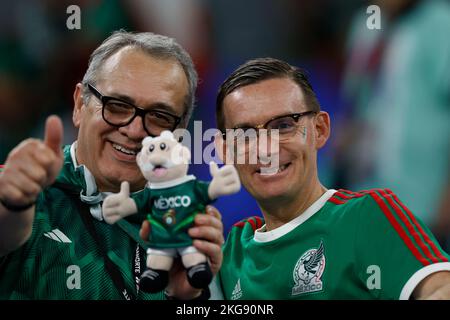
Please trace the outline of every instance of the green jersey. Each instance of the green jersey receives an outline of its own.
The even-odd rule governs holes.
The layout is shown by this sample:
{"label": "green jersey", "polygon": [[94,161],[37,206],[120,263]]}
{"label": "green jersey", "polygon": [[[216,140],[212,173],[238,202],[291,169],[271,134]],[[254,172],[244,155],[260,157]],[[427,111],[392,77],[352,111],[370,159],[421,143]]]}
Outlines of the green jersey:
{"label": "green jersey", "polygon": [[443,270],[450,270],[449,256],[440,248],[430,231],[408,210],[390,190],[377,189],[356,193],[344,190],[329,190],[302,214],[288,223],[276,229],[266,232],[261,219],[257,217],[247,219],[236,224],[232,229],[224,246],[224,260],[219,277],[219,284],[225,299],[408,299],[419,282],[432,273]]}
{"label": "green jersey", "polygon": [[[34,223],[31,237],[23,246],[0,259],[0,299],[123,299],[123,295],[114,284],[106,269],[101,251],[83,223],[76,201],[80,201],[79,197],[75,197],[55,186],[51,186],[43,191],[37,199]],[[163,299],[163,293],[149,294],[139,291],[137,294],[136,279],[141,271],[145,270],[145,248],[138,249],[139,229],[145,215],[134,215],[112,226],[91,217],[97,234],[110,260],[114,263],[121,274],[128,292],[132,293],[139,299]],[[84,176],[84,166],[76,167],[69,146],[64,147],[65,161],[57,182],[71,187],[84,193],[87,187]],[[138,194],[145,194],[144,190]]]}
{"label": "green jersey", "polygon": [[192,245],[192,240],[186,231],[192,226],[195,215],[204,211],[205,206],[211,202],[208,193],[209,183],[198,181],[192,174],[184,177],[168,182],[150,184],[151,195],[148,199],[136,198],[135,200],[140,212],[148,212],[148,205],[151,204],[151,212],[148,216],[148,219],[151,224],[151,231],[149,237],[149,246],[155,248],[173,248],[184,247]]}

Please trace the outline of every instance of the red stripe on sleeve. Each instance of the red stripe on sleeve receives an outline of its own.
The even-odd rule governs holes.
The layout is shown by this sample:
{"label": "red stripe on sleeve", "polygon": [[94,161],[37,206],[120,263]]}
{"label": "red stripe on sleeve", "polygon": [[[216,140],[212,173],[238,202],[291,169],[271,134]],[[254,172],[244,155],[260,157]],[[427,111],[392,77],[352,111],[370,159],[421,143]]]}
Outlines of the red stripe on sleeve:
{"label": "red stripe on sleeve", "polygon": [[351,196],[345,194],[339,191],[333,195],[339,197],[345,200],[347,200],[362,197],[366,196],[366,194],[362,193],[353,193],[353,195]]}
{"label": "red stripe on sleeve", "polygon": [[262,220],[259,216],[255,216],[255,219],[257,223],[257,229],[260,229],[261,228],[263,224]]}
{"label": "red stripe on sleeve", "polygon": [[245,226],[245,222],[244,221],[240,221],[236,223],[232,226],[235,227],[243,228]]}
{"label": "red stripe on sleeve", "polygon": [[247,221],[250,223],[253,230],[254,232],[257,228],[256,227],[256,224],[254,220],[252,219],[254,218],[249,218]]}
{"label": "red stripe on sleeve", "polygon": [[444,256],[443,256],[441,252],[436,246],[434,242],[429,238],[427,234],[420,225],[413,214],[412,213],[398,198],[391,190],[387,189],[386,188],[386,192],[392,196],[396,202],[398,204],[402,207],[405,212],[406,212],[413,223],[417,228],[422,236],[432,249],[435,255],[444,262],[448,262],[448,259]]}
{"label": "red stripe on sleeve", "polygon": [[429,249],[417,233],[410,221],[408,220],[403,211],[401,211],[399,207],[393,200],[385,191],[386,190],[378,190],[383,198],[384,198],[388,201],[390,205],[395,211],[405,225],[409,233],[414,239],[417,244],[422,250],[427,258],[428,258],[435,263],[439,262],[439,260],[431,253]]}
{"label": "red stripe on sleeve", "polygon": [[[366,196],[366,193],[358,193],[342,189],[339,189],[338,191],[334,193],[334,195],[328,200],[331,201],[333,203],[338,204],[342,204],[346,202],[348,200],[352,199]],[[350,195],[344,194],[346,193],[352,194]]]}
{"label": "red stripe on sleeve", "polygon": [[327,201],[329,201],[333,203],[338,205],[343,204],[347,201],[344,201],[337,198],[335,198],[334,196],[332,197]]}
{"label": "red stripe on sleeve", "polygon": [[425,267],[431,263],[423,257],[406,233],[400,225],[396,220],[392,213],[384,202],[381,198],[376,192],[370,190],[366,192],[368,192],[377,203],[382,210],[384,214],[402,239],[403,241],[413,254],[416,258],[418,260],[422,263]]}
{"label": "red stripe on sleeve", "polygon": [[348,190],[344,189],[340,189],[337,191],[341,192],[350,193],[348,194],[358,195],[362,193],[355,192]]}

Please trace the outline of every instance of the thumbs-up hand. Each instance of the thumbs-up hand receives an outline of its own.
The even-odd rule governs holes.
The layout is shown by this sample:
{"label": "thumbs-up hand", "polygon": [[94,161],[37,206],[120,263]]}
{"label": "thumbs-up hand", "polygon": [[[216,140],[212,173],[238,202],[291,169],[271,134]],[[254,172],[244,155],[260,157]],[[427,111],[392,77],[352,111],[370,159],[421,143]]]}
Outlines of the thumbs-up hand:
{"label": "thumbs-up hand", "polygon": [[[44,141],[36,139],[27,139],[21,143],[9,153],[5,164],[3,173],[0,176],[0,200],[7,208],[25,208],[34,203],[39,193],[47,186],[54,182],[62,167],[63,161],[63,154],[61,149],[61,145],[63,138],[63,126],[59,117],[55,116],[49,116],[46,121]],[[22,211],[14,209],[13,211]]]}
{"label": "thumbs-up hand", "polygon": [[102,211],[104,220],[109,224],[113,224],[119,220],[138,211],[137,206],[135,202],[130,196],[130,188],[128,182],[125,181],[121,183],[120,193],[110,195],[105,198],[102,207]]}
{"label": "thumbs-up hand", "polygon": [[229,195],[238,192],[240,189],[240,180],[237,172],[234,166],[230,165],[225,165],[219,169],[217,164],[213,161],[209,163],[210,169],[210,173],[213,178],[209,186],[208,190],[208,194],[211,199],[215,199],[223,195]]}
{"label": "thumbs-up hand", "polygon": [[217,164],[213,161],[212,160],[209,164],[210,173],[212,177],[215,177],[218,172],[219,172],[219,168]]}

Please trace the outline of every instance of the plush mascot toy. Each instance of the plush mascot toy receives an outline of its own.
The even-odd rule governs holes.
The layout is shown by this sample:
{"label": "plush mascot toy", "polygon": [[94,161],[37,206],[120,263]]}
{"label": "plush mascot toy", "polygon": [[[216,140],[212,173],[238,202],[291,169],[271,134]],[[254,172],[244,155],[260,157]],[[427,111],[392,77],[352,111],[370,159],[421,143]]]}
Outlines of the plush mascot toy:
{"label": "plush mascot toy", "polygon": [[103,216],[106,222],[111,224],[131,214],[137,213],[139,208],[150,208],[148,218],[151,228],[146,264],[147,268],[143,273],[140,279],[140,286],[141,290],[154,293],[162,290],[168,285],[169,273],[175,257],[181,256],[182,263],[187,270],[187,277],[190,284],[196,288],[206,288],[212,280],[212,275],[207,257],[192,245],[192,240],[186,231],[192,226],[194,218],[197,213],[205,212],[205,206],[220,196],[232,194],[238,192],[240,188],[240,181],[235,168],[230,165],[226,165],[219,169],[216,163],[210,162],[210,172],[213,178],[210,183],[199,181],[192,175],[187,175],[190,153],[189,149],[178,142],[170,131],[163,131],[159,137],[146,137],[143,141],[141,150],[137,157],[137,163],[144,177],[148,180],[149,196],[144,200],[149,206],[139,203],[139,200],[129,197],[129,182],[123,182],[120,193],[111,195],[106,198],[102,206]]}

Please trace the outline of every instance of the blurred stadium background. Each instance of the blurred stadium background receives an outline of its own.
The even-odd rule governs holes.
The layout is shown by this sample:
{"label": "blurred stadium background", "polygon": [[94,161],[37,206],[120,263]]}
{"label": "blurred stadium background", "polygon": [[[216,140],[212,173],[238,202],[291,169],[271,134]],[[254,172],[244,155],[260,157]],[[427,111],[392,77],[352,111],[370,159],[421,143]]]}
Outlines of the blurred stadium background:
{"label": "blurred stadium background", "polygon": [[[250,58],[270,56],[286,60],[307,70],[322,107],[332,118],[332,139],[319,155],[319,171],[322,182],[329,188],[362,189],[372,187],[390,188],[433,230],[447,249],[450,232],[450,174],[449,170],[450,138],[450,6],[448,1],[389,0],[385,1],[336,0],[247,0],[243,1],[217,0],[94,0],[90,1],[42,0],[1,0],[0,5],[0,163],[4,162],[9,151],[22,140],[30,136],[42,137],[44,120],[51,113],[59,114],[65,121],[65,143],[71,143],[76,137],[71,121],[73,87],[84,75],[90,53],[113,31],[121,28],[131,31],[150,31],[174,37],[191,53],[200,75],[197,107],[192,120],[203,120],[203,130],[214,127],[215,95],[220,84],[231,71]],[[241,218],[261,214],[254,200],[243,189],[239,194],[218,200],[216,204],[224,216],[225,232]],[[74,3],[81,8],[81,30],[68,30],[66,8]],[[365,22],[370,15],[365,11],[371,3],[381,7],[381,30],[369,30]],[[191,172],[201,179],[210,179],[208,165],[191,165]]]}

